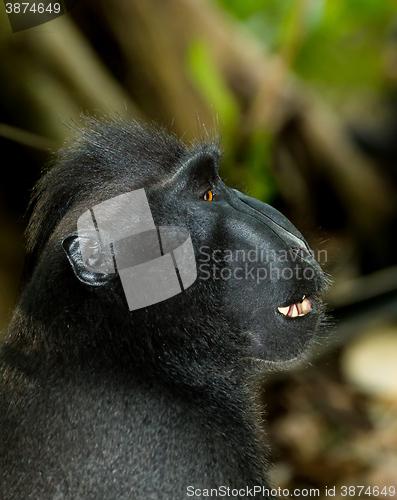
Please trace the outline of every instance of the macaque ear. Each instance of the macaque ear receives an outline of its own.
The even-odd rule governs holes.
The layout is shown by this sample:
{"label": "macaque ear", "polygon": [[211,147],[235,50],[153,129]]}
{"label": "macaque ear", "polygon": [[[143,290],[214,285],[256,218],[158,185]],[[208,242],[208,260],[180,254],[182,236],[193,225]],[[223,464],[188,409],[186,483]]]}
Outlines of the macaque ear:
{"label": "macaque ear", "polygon": [[81,282],[91,286],[100,286],[106,284],[116,276],[116,271],[114,266],[112,253],[110,248],[103,248],[100,243],[96,234],[83,234],[73,233],[62,239],[62,246],[64,250],[75,275]]}

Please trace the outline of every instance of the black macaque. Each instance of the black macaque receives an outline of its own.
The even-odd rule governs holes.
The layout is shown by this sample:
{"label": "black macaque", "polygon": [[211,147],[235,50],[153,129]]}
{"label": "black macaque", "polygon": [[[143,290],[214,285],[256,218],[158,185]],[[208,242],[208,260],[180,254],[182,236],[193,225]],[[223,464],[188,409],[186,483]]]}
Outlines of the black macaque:
{"label": "black macaque", "polygon": [[[163,130],[117,120],[102,121],[87,120],[88,125],[79,130],[73,146],[63,148],[54,165],[39,182],[34,193],[34,207],[27,232],[27,251],[35,261],[0,350],[0,499],[5,500],[129,500],[136,499],[177,500],[202,495],[228,492],[236,498],[246,498],[247,487],[258,498],[272,498],[266,476],[267,451],[262,431],[258,392],[266,370],[288,365],[290,361],[301,357],[315,341],[322,318],[319,296],[327,281],[301,234],[276,209],[225,186],[218,174],[220,151],[215,141],[187,146]],[[129,309],[116,261],[114,244],[87,245],[77,231],[78,218],[101,202],[141,189],[145,192],[155,227],[170,226],[185,228],[190,234],[197,274],[193,284],[172,297],[135,310]],[[111,255],[113,260],[107,268],[100,265]]]}

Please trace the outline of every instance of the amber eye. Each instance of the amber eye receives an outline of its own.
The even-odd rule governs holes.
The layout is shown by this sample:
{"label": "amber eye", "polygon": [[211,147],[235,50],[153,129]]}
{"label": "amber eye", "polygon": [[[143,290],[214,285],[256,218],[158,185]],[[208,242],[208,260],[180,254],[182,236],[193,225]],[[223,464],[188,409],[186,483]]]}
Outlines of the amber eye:
{"label": "amber eye", "polygon": [[211,190],[209,190],[205,192],[203,196],[203,200],[206,201],[212,201],[213,199],[213,194]]}

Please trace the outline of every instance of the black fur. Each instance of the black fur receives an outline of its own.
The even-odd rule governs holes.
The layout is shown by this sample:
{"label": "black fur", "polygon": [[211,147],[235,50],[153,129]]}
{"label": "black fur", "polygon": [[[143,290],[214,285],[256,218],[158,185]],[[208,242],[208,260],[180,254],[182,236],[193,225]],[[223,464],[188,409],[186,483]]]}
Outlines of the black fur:
{"label": "black fur", "polygon": [[[54,167],[37,184],[35,206],[28,229],[28,251],[36,261],[0,350],[0,499],[53,499],[110,500],[135,499],[186,499],[189,485],[199,489],[220,487],[241,488],[257,486],[267,488],[265,447],[256,392],[265,370],[302,356],[312,342],[321,318],[319,309],[299,318],[285,318],[276,309],[322,291],[326,281],[301,235],[281,214],[264,204],[226,187],[218,176],[219,150],[215,143],[200,143],[189,148],[165,132],[115,120],[105,123],[91,121],[88,128],[79,131],[74,145],[62,151]],[[171,225],[187,227],[191,234],[199,270],[196,282],[181,294],[149,307],[129,312],[118,274],[96,276],[93,272],[80,280],[74,233],[78,216],[97,203],[142,187],[146,190],[156,226]],[[253,251],[256,247],[288,252],[288,260],[273,262],[280,271],[288,267],[314,270],[312,279],[230,279],[218,279],[212,273],[208,278],[205,252],[218,272],[228,267],[233,272],[243,262],[217,258],[229,250]],[[212,202],[203,201],[202,195],[210,188],[215,196]],[[248,262],[255,268],[269,268],[269,262]]]}

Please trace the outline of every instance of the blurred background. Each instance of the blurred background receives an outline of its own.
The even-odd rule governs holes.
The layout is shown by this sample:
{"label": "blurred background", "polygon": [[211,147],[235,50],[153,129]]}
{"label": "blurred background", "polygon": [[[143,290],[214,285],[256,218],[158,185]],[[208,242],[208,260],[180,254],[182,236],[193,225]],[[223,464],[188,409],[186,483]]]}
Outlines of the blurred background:
{"label": "blurred background", "polygon": [[291,372],[272,374],[264,384],[267,438],[272,450],[271,476],[274,487],[319,488],[323,498],[326,488],[336,487],[336,498],[342,498],[341,486],[371,486],[372,496],[391,497],[391,485],[397,489],[397,27],[397,4],[395,0],[132,0],[80,0],[67,14],[40,26],[13,33],[3,2],[0,6],[0,331],[5,329],[17,299],[24,252],[23,234],[31,189],[55,151],[72,133],[70,124],[81,123],[82,112],[100,117],[115,115],[160,123],[188,141],[221,133],[224,156],[221,173],[227,184],[277,207],[300,229],[335,282],[326,297],[333,318],[328,337],[319,340],[310,362]]}

